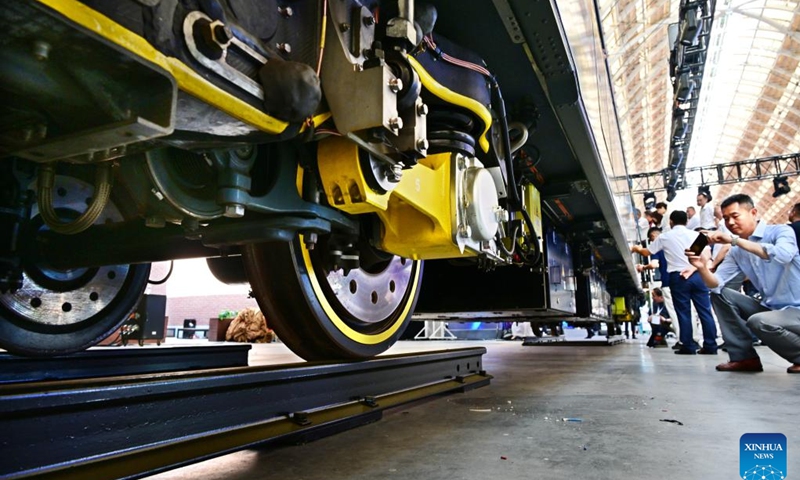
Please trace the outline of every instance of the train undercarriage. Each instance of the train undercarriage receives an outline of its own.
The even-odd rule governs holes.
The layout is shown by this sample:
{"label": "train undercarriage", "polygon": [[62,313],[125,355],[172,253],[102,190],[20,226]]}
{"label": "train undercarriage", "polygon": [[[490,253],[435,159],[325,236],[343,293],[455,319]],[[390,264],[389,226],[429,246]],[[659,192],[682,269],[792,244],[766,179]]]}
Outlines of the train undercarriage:
{"label": "train undercarriage", "polygon": [[611,296],[635,298],[640,290],[627,246],[632,230],[629,186],[611,180],[625,171],[604,59],[592,26],[598,23],[591,2],[551,3],[497,0],[493,2],[338,0],[10,0],[0,10],[3,37],[0,89],[7,100],[0,110],[0,347],[18,355],[51,356],[85,350],[113,332],[136,306],[148,282],[151,261],[206,257],[213,274],[225,282],[246,281],[273,329],[294,352],[307,359],[369,358],[391,347],[413,316],[423,318],[608,319]]}

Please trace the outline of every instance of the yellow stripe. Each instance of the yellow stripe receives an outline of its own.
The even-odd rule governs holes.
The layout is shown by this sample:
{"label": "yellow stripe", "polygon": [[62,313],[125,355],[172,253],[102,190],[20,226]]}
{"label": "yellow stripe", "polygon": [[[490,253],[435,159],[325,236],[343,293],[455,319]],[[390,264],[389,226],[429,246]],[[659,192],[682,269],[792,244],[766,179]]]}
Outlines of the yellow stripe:
{"label": "yellow stripe", "polygon": [[484,122],[485,128],[479,140],[479,144],[484,152],[488,152],[489,148],[489,143],[487,137],[487,133],[492,123],[492,118],[488,109],[478,101],[452,91],[437,82],[424,68],[418,61],[411,56],[407,55],[409,62],[419,76],[424,87],[433,94],[439,98],[449,103],[463,107],[474,113]]}
{"label": "yellow stripe", "polygon": [[315,274],[308,249],[306,248],[301,234],[300,243],[300,247],[302,251],[304,263],[313,289],[324,311],[341,333],[352,340],[361,344],[372,345],[385,341],[395,334],[410,311],[419,284],[420,274],[420,270],[417,266],[412,280],[408,300],[405,305],[402,312],[395,323],[388,329],[377,334],[372,335],[364,334],[353,329],[345,322],[340,318],[328,301]]}
{"label": "yellow stripe", "polygon": [[280,134],[288,127],[288,123],[270,116],[212,84],[176,58],[166,56],[157,50],[144,39],[97,12],[74,0],[35,0],[47,6],[70,20],[149,62],[157,65],[172,75],[176,80],[180,89],[240,120],[271,134]]}

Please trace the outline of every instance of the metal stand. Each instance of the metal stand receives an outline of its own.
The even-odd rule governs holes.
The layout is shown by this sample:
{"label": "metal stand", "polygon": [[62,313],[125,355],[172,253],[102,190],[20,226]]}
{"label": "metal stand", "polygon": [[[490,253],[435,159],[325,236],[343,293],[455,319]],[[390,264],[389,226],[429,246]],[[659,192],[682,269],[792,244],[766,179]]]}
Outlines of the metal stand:
{"label": "metal stand", "polygon": [[565,335],[560,335],[555,337],[550,336],[544,337],[546,336],[540,337],[532,336],[524,337],[522,345],[525,346],[529,346],[547,344],[556,344],[554,343],[562,344],[567,341]]}
{"label": "metal stand", "polygon": [[434,321],[426,320],[423,330],[418,333],[414,338],[416,340],[453,340],[458,338],[447,328],[446,322],[440,321]]}

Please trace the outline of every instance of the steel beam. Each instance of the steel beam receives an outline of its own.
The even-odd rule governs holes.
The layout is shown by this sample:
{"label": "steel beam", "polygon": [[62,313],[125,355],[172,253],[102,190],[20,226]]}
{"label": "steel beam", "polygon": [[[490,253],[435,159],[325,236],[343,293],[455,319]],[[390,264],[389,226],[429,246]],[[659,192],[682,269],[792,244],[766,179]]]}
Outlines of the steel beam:
{"label": "steel beam", "polygon": [[133,347],[129,348],[109,347],[100,347],[66,356],[43,358],[20,357],[9,354],[0,354],[0,384],[98,377],[151,374],[164,372],[236,367],[246,367],[248,363],[248,355],[252,345],[234,344],[201,347]]}
{"label": "steel beam", "polygon": [[[721,185],[768,179],[780,176],[791,176],[800,175],[800,153],[793,153],[784,155],[702,166],[684,169],[678,181],[679,189],[704,185]],[[629,175],[633,194],[666,190],[668,183],[667,177],[676,173],[667,169],[659,171]]]}

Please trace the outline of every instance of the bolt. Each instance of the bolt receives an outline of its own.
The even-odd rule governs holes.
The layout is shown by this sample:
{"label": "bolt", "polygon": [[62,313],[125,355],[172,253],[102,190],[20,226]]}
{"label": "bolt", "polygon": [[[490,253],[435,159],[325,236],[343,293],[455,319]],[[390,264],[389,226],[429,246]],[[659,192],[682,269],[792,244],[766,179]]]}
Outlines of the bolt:
{"label": "bolt", "polygon": [[401,164],[393,164],[387,173],[387,181],[394,183],[398,183],[402,179],[403,173],[403,168]]}
{"label": "bolt", "polygon": [[471,235],[472,231],[470,226],[465,224],[461,224],[458,228],[458,232],[461,237],[469,238]]}
{"label": "bolt", "polygon": [[49,54],[52,46],[48,43],[43,41],[35,41],[33,45],[33,54],[36,59],[40,61],[45,61],[49,58]]}
{"label": "bolt", "polygon": [[230,218],[240,218],[244,216],[245,210],[244,205],[238,204],[230,204],[225,206],[224,216]]}
{"label": "bolt", "polygon": [[316,244],[318,240],[318,235],[314,232],[310,232],[304,235],[304,242],[308,250],[314,250]]}
{"label": "bolt", "polygon": [[397,78],[393,78],[389,80],[388,85],[390,89],[393,93],[397,93],[401,91],[403,88],[403,83],[401,79]]}
{"label": "bolt", "polygon": [[287,18],[292,16],[293,14],[293,9],[289,6],[285,6],[287,7],[279,7],[278,10],[281,15]]}
{"label": "bolt", "polygon": [[152,194],[160,201],[161,201],[164,199],[164,195],[158,190],[156,188],[152,188],[151,191]]}
{"label": "bolt", "polygon": [[466,161],[463,157],[459,156],[457,162],[457,166],[459,170],[462,170],[466,168]]}
{"label": "bolt", "polygon": [[390,129],[395,130],[401,130],[403,127],[403,122],[402,118],[398,117],[391,117],[388,122]]}
{"label": "bolt", "polygon": [[350,29],[350,24],[346,23],[341,23],[339,26],[341,32],[344,33],[349,31]]}
{"label": "bolt", "polygon": [[367,27],[372,26],[375,24],[375,20],[373,16],[367,16],[363,18],[363,21],[364,25],[369,26]]}
{"label": "bolt", "polygon": [[223,45],[227,45],[231,41],[233,37],[232,32],[228,26],[220,24],[214,26],[212,31],[214,39],[218,44]]}
{"label": "bolt", "polygon": [[417,140],[416,145],[417,149],[420,151],[426,151],[429,147],[429,143],[427,139],[425,138],[421,138]]}
{"label": "bolt", "polygon": [[285,54],[290,54],[292,49],[291,50],[291,45],[288,43],[278,43],[277,46],[278,50]]}
{"label": "bolt", "polygon": [[421,116],[425,116],[427,115],[429,111],[429,107],[424,103],[420,103],[417,107],[417,115]]}

